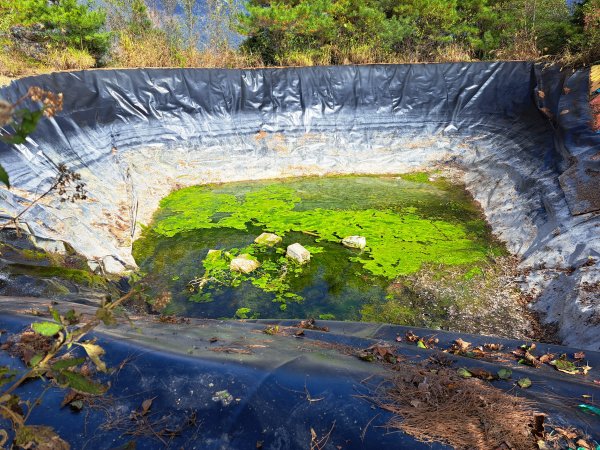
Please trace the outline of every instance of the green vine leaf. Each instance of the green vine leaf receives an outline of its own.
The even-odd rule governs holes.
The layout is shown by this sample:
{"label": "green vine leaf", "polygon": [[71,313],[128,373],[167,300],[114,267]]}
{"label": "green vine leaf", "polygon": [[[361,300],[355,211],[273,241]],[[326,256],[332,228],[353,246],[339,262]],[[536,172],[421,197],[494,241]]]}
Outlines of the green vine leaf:
{"label": "green vine leaf", "polygon": [[42,335],[47,337],[51,337],[57,334],[63,328],[62,325],[50,322],[43,322],[39,323],[32,323],[32,329],[36,332]]}
{"label": "green vine leaf", "polygon": [[34,367],[38,365],[41,361],[43,359],[43,355],[39,354],[37,354],[33,356],[29,362],[29,366],[32,367]]}
{"label": "green vine leaf", "polygon": [[106,326],[114,325],[116,324],[116,320],[113,315],[113,314],[109,309],[105,308],[99,308],[96,312],[96,318],[97,318],[103,322]]}
{"label": "green vine leaf", "polygon": [[67,359],[58,361],[52,365],[52,369],[58,371],[77,366],[85,362],[85,358],[69,358],[71,359]]}
{"label": "green vine leaf", "polygon": [[67,385],[73,390],[83,394],[100,395],[104,393],[107,389],[106,387],[98,383],[92,381],[88,379],[82,375],[78,373],[67,371],[65,370],[60,373],[62,380]]}

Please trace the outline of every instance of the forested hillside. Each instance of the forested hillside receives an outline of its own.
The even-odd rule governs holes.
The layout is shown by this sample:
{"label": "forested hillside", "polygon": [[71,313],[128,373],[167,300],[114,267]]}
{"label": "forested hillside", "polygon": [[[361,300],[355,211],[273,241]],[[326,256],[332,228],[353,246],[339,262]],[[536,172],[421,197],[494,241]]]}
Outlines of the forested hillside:
{"label": "forested hillside", "polygon": [[112,67],[238,67],[270,65],[311,65],[392,62],[429,62],[509,59],[541,59],[560,62],[567,65],[588,65],[600,60],[600,0],[586,0],[569,4],[562,0],[251,0],[239,3],[235,0],[95,0],[0,0],[0,75],[11,77],[54,70]]}

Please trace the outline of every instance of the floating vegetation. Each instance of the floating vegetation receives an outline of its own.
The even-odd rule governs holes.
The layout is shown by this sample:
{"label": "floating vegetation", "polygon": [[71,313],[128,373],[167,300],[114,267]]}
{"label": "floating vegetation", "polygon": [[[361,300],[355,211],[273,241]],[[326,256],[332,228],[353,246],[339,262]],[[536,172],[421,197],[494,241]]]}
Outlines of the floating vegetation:
{"label": "floating vegetation", "polygon": [[[377,305],[388,305],[394,301],[401,320],[413,324],[415,309],[400,300],[390,288],[396,281],[433,265],[464,267],[465,279],[481,277],[484,272],[478,267],[487,265],[491,256],[503,254],[503,247],[494,241],[477,207],[462,187],[452,185],[440,177],[431,182],[429,174],[418,173],[395,177],[351,176],[237,183],[192,187],[173,192],[163,200],[153,222],[144,230],[142,238],[134,243],[134,255],[144,273],[144,279],[152,291],[161,292],[167,287],[174,297],[166,313],[218,318],[291,317],[324,317],[345,320],[376,319]],[[310,262],[301,265],[286,256],[286,248],[295,242],[310,251]],[[440,314],[435,310],[447,305],[431,307],[437,325]],[[389,320],[390,313],[381,315]]]}

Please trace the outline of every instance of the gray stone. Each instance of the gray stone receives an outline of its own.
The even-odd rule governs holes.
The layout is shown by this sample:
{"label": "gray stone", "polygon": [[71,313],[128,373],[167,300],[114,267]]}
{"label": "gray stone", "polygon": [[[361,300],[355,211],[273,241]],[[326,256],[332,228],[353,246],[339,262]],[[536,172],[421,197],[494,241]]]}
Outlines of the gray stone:
{"label": "gray stone", "polygon": [[247,274],[255,270],[260,267],[260,263],[249,254],[242,254],[238,256],[231,260],[230,265],[230,270]]}
{"label": "gray stone", "polygon": [[362,236],[348,236],[342,240],[342,244],[348,248],[363,249],[366,247],[366,238]]}
{"label": "gray stone", "polygon": [[303,264],[310,261],[310,252],[299,243],[295,243],[288,246],[286,254],[287,257],[296,261],[301,264]]}
{"label": "gray stone", "polygon": [[282,241],[281,237],[275,234],[271,233],[263,233],[257,237],[254,241],[256,243],[260,245],[262,245],[270,247],[274,246],[278,244]]}

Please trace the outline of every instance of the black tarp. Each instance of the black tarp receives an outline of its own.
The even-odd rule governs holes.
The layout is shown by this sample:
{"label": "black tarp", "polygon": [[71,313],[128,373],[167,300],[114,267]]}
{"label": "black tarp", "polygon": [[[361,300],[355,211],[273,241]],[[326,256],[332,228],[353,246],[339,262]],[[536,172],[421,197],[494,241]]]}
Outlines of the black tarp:
{"label": "black tarp", "polygon": [[[488,133],[500,149],[502,139],[510,140],[545,170],[558,174],[573,215],[600,209],[591,193],[596,192],[600,144],[587,125],[590,118],[583,87],[588,72],[584,70],[572,74],[523,62],[461,64],[390,65],[241,70],[196,69],[103,70],[53,74],[23,79],[0,91],[0,96],[15,100],[34,85],[65,94],[64,112],[52,120],[42,121],[28,143],[15,149],[0,143],[0,162],[9,169],[14,186],[34,191],[60,161],[74,169],[95,168],[117,151],[153,144],[185,142],[203,145],[224,137],[269,132],[359,133],[363,130],[424,130],[428,133]],[[355,395],[369,392],[362,381],[373,374],[376,380],[383,376],[380,369],[354,357],[323,350],[305,351],[294,337],[277,337],[251,355],[220,356],[210,351],[209,338],[215,334],[230,344],[264,341],[263,325],[226,322],[193,322],[188,325],[146,324],[137,329],[104,330],[99,336],[109,353],[109,364],[116,367],[126,355],[136,355],[135,361],[120,371],[110,390],[116,401],[103,410],[77,414],[58,407],[63,393],[53,390],[31,419],[35,423],[51,423],[77,448],[112,448],[132,440],[122,429],[105,430],[96,428],[105,421],[104,411],[130,413],[144,398],[155,397],[156,408],[175,419],[184,420],[186,410],[197,409],[200,427],[174,440],[172,448],[256,448],[257,441],[264,441],[264,448],[308,448],[311,427],[322,437],[336,422],[327,448],[426,448],[401,433],[388,434],[381,426],[390,417]],[[514,372],[530,375],[534,387],[525,393],[560,424],[577,426],[599,438],[600,418],[584,414],[577,406],[587,394],[594,402],[599,393],[595,375],[600,359],[598,353],[586,352],[593,371],[587,376],[567,376],[549,368],[531,369],[512,364]],[[307,332],[307,340],[347,344],[360,349],[380,341],[393,342],[406,328],[348,323],[331,325],[331,333]],[[215,392],[226,389],[239,400],[226,407],[211,399]],[[4,314],[0,326],[15,331],[29,320]],[[508,161],[502,169],[526,189],[528,183]],[[398,344],[400,351],[412,357],[423,358],[423,351]],[[140,438],[138,448],[161,447],[161,443],[151,438]],[[574,349],[541,346],[558,353],[573,353]],[[6,299],[2,311],[14,311],[14,300]],[[439,332],[446,345],[458,336]],[[462,336],[472,342],[485,342],[489,338]],[[40,384],[31,383],[28,388],[33,396]],[[325,399],[318,402],[307,401],[307,389],[312,397]],[[586,256],[580,251],[569,262]],[[522,342],[504,342],[510,348]],[[363,438],[363,431],[375,416]]]}

